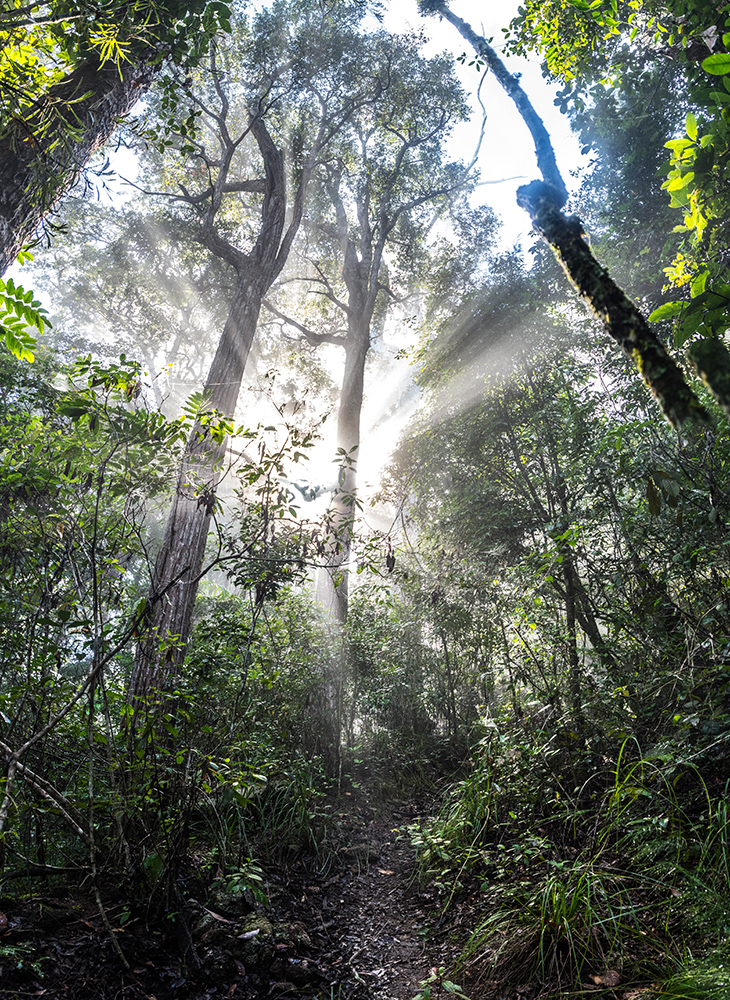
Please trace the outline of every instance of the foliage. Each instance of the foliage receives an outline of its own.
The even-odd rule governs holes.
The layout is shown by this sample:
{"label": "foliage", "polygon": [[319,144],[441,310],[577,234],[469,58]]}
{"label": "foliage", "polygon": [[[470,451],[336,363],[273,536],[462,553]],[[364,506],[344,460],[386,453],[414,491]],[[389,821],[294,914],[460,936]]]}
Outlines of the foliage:
{"label": "foliage", "polygon": [[[242,472],[251,492],[240,536],[248,530],[248,552],[231,548],[227,560],[257,567],[240,573],[251,593],[249,622],[240,607],[230,617],[248,637],[229,664],[215,645],[220,633],[213,626],[191,655],[190,684],[176,692],[175,703],[157,705],[161,737],[148,730],[130,731],[127,687],[131,647],[145,620],[146,560],[143,520],[157,498],[168,495],[175,482],[177,460],[193,422],[209,421],[208,432],[217,434],[217,417],[191,405],[190,414],[172,422],[145,406],[145,372],[125,358],[110,366],[82,357],[49,389],[53,360],[42,352],[32,370],[6,359],[0,441],[3,544],[0,549],[1,711],[6,723],[0,748],[8,766],[0,812],[5,858],[33,858],[38,864],[92,865],[115,858],[145,897],[170,901],[187,847],[200,836],[225,873],[230,862],[235,883],[257,892],[255,863],[250,862],[249,835],[260,830],[263,853],[282,843],[295,851],[320,838],[326,815],[318,806],[323,780],[315,760],[304,757],[299,740],[312,731],[306,724],[316,627],[293,597],[288,614],[270,615],[264,603],[272,599],[278,571],[290,580],[289,559],[279,571],[268,520],[262,534],[268,544],[250,560],[261,518],[278,516],[275,506],[268,506],[273,463],[282,461],[281,446],[271,457],[260,447],[261,469],[250,462]],[[293,711],[288,743],[279,734],[283,710],[298,683],[302,692],[299,708]],[[287,701],[276,684],[281,674],[287,678]],[[257,630],[263,621],[270,639],[265,643]],[[266,592],[257,585],[266,573]]]}
{"label": "foliage", "polygon": [[0,21],[0,140],[13,121],[24,120],[33,135],[42,137],[54,119],[54,109],[47,108],[45,114],[38,114],[38,103],[53,85],[91,56],[101,65],[111,60],[118,65],[132,61],[158,65],[168,60],[194,66],[218,29],[230,30],[230,7],[219,0],[203,0],[182,4],[157,0],[135,0],[112,7],[101,7],[86,0],[72,0],[64,3],[5,5]]}
{"label": "foliage", "polygon": [[722,900],[727,892],[722,861],[711,862],[714,890],[704,889],[702,909],[715,908],[716,914],[699,930],[678,907],[678,897],[696,892],[701,878],[708,839],[701,803],[724,824],[724,798],[708,799],[708,790],[696,766],[676,760],[671,752],[643,758],[628,743],[613,748],[614,769],[598,773],[591,747],[582,753],[589,780],[578,786],[581,754],[544,734],[520,734],[501,720],[499,730],[484,738],[473,758],[473,774],[452,788],[450,799],[438,819],[424,829],[411,828],[412,840],[419,850],[421,876],[439,889],[446,908],[467,889],[480,884],[483,918],[466,944],[459,966],[477,981],[500,974],[568,985],[593,975],[598,983],[604,968],[623,968],[622,981],[641,972],[642,963],[653,962],[666,969],[681,963],[680,934],[701,932],[705,943],[714,944],[723,927]]}
{"label": "foliage", "polygon": [[[147,213],[129,204],[118,210],[95,199],[68,196],[60,213],[67,231],[84,230],[85,240],[60,238],[34,260],[31,278],[51,304],[55,343],[59,351],[91,350],[96,358],[116,359],[121,351],[140,360],[148,371],[159,373],[149,385],[156,404],[168,413],[178,411],[184,399],[197,389],[204,374],[202,353],[210,349],[212,336],[223,326],[231,289],[231,277],[217,259],[206,259],[192,239],[191,226],[172,213],[156,209]],[[209,294],[214,287],[220,294]]]}
{"label": "foliage", "polygon": [[568,83],[588,71],[596,73],[596,61],[605,72],[612,64],[616,42],[624,31],[631,34],[635,39],[641,24],[639,13],[648,6],[639,0],[618,3],[614,0],[609,3],[574,0],[551,0],[547,3],[526,0],[507,30],[503,29],[508,41],[509,50],[520,56],[536,50],[544,57],[547,73]]}
{"label": "foliage", "polygon": [[455,996],[463,1000],[468,1000],[461,988],[455,983],[445,977],[445,968],[442,966],[431,970],[429,977],[421,981],[418,992],[414,995],[413,1000],[432,1000],[443,995]]}
{"label": "foliage", "polygon": [[43,334],[49,324],[45,310],[35,298],[32,291],[26,291],[21,285],[16,285],[11,277],[6,280],[0,279],[0,336],[4,337],[5,345],[15,357],[28,362],[34,362],[33,350],[36,345],[36,341],[30,330]]}
{"label": "foliage", "polygon": [[[92,243],[58,252],[54,291],[59,343],[105,325],[129,354],[103,362],[90,345],[64,375],[43,347],[33,368],[0,358],[0,711],[3,717],[0,822],[5,863],[113,872],[150,914],[176,908],[183,890],[232,896],[243,906],[266,905],[265,865],[307,859],[319,870],[331,863],[343,793],[439,797],[432,821],[410,825],[424,895],[455,928],[469,926],[459,973],[481,990],[487,980],[538,981],[548,992],[660,978],[665,995],[710,996],[721,965],[730,874],[727,762],[730,737],[730,459],[727,418],[682,440],[652,418],[645,389],[562,294],[556,265],[538,248],[528,269],[520,252],[486,255],[495,217],[466,204],[463,167],[443,163],[442,132],[467,113],[448,58],[421,59],[416,40],[359,33],[358,10],[275,4],[233,29],[230,41],[151,97],[142,186],[161,190],[166,209],[78,210]],[[708,370],[721,371],[728,295],[725,253],[725,24],[695,0],[655,10],[637,3],[526,3],[512,29],[512,51],[541,51],[594,163],[583,184],[584,220],[657,324],[676,319],[674,347],[691,347],[697,368],[724,399]],[[391,301],[424,333],[415,357],[422,403],[392,462],[383,496],[397,504],[369,541],[354,540],[360,562],[346,624],[335,630],[307,594],[328,525],[304,521],[286,482],[314,442],[311,411],[304,421],[296,401],[332,388],[329,375],[260,348],[283,418],[256,432],[217,412],[204,392],[189,396],[176,420],[158,412],[165,393],[155,374],[183,338],[221,323],[220,309],[257,251],[265,178],[252,176],[254,107],[263,111],[279,146],[291,146],[291,192],[303,214],[302,253],[270,300],[270,315],[314,344],[342,344],[342,318],[368,319],[364,346],[385,330]],[[132,648],[150,624],[150,560],[157,543],[154,515],[176,489],[178,460],[192,427],[195,442],[237,439],[224,487],[215,495],[200,477],[191,487],[193,514],[212,518],[204,584],[185,658],[172,690],[149,701],[146,724],[135,725],[129,690]],[[34,297],[8,280],[1,289],[5,325],[23,351],[47,321]],[[436,967],[422,983],[418,1000],[463,994],[460,976]],[[236,171],[220,174],[200,121],[216,126]],[[228,249],[228,265],[199,261],[191,236]],[[178,369],[199,384],[204,364],[190,343]],[[318,147],[325,105],[344,127]],[[305,214],[296,184],[311,167],[312,195]],[[114,59],[114,33],[86,42]],[[354,308],[365,285],[374,293],[371,313]],[[689,953],[710,955],[707,966],[682,967]],[[682,301],[667,301],[666,278],[681,288]],[[714,55],[691,52],[714,37]],[[163,654],[183,646],[169,634]]]}
{"label": "foliage", "polygon": [[[454,785],[435,822],[409,831],[419,853],[422,880],[446,908],[475,905],[484,922],[466,945],[462,968],[478,981],[537,978],[557,989],[622,967],[641,979],[644,960],[670,972],[681,963],[683,936],[701,950],[713,946],[721,933],[725,870],[719,830],[725,828],[722,761],[727,751],[726,622],[722,593],[726,552],[724,526],[715,534],[714,502],[727,490],[724,417],[718,435],[683,442],[680,451],[648,417],[646,396],[624,369],[586,341],[571,351],[562,339],[577,318],[555,304],[548,270],[539,258],[528,281],[513,282],[514,268],[497,271],[482,298],[485,310],[443,328],[420,357],[428,404],[401,444],[390,471],[390,489],[408,511],[408,537],[419,539],[417,559],[399,552],[403,586],[413,600],[414,580],[440,597],[418,609],[421,621],[434,621],[441,607],[467,606],[470,592],[491,612],[480,629],[460,625],[461,641],[479,650],[485,684],[477,708],[483,727],[471,772]],[[515,316],[521,316],[524,346],[502,362],[500,339],[509,337]],[[676,899],[701,884],[705,922],[696,921]],[[530,337],[533,301],[538,323],[553,333],[542,357]],[[642,755],[628,735],[653,748]],[[706,647],[695,629],[708,630]]]}

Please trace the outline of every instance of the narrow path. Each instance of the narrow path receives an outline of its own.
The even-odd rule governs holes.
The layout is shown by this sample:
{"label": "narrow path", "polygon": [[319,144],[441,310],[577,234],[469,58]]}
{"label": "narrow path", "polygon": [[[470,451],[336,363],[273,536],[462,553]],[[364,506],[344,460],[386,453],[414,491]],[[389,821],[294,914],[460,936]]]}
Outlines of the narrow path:
{"label": "narrow path", "polygon": [[414,851],[404,830],[405,825],[414,821],[413,813],[393,812],[383,819],[376,819],[354,831],[361,835],[339,850],[336,863],[326,876],[309,878],[288,915],[310,928],[317,979],[348,1000],[411,1000],[431,968],[443,961],[442,949],[430,944],[426,935],[428,923],[434,919],[433,913],[428,914],[413,878]]}
{"label": "narrow path", "polygon": [[104,887],[105,911],[129,966],[123,968],[88,887],[67,886],[52,895],[0,896],[6,927],[0,931],[0,998],[37,997],[53,1000],[214,1000],[411,1000],[433,966],[448,965],[447,948],[426,934],[439,915],[432,894],[422,894],[413,880],[414,852],[404,827],[417,820],[417,808],[399,807],[374,820],[366,799],[338,813],[339,833],[329,858],[302,858],[287,866],[269,868],[271,905],[253,909],[245,895],[196,884],[193,868],[180,886],[181,909],[168,919],[146,920],[141,912],[125,920],[126,905],[111,882]]}

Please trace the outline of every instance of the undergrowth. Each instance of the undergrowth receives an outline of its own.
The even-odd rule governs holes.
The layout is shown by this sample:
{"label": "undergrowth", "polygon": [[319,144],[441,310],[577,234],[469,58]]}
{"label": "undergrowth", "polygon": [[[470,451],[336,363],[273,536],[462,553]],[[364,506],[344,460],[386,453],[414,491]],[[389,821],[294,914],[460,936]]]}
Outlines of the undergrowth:
{"label": "undergrowth", "polygon": [[714,1000],[730,994],[709,983],[728,981],[722,965],[692,965],[692,957],[716,949],[730,936],[730,880],[728,866],[728,783],[718,784],[715,758],[695,743],[692,752],[663,744],[644,754],[635,738],[618,740],[610,757],[604,742],[600,754],[588,744],[572,744],[559,733],[527,735],[493,729],[474,747],[469,775],[453,785],[438,816],[424,828],[414,825],[408,831],[418,851],[419,878],[437,895],[443,912],[465,906],[473,930],[462,944],[457,970],[482,996],[496,995],[510,984],[540,983],[545,996],[572,996],[604,986],[652,984],[653,996]]}

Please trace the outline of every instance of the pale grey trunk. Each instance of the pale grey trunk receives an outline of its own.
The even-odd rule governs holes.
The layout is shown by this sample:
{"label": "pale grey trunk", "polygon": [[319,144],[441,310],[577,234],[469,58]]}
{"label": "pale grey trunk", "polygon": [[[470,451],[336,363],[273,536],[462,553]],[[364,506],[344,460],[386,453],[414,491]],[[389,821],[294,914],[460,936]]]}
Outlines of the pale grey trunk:
{"label": "pale grey trunk", "polygon": [[332,525],[327,562],[318,575],[317,586],[317,599],[336,622],[344,623],[347,617],[348,595],[348,572],[357,486],[357,466],[359,461],[361,413],[363,401],[365,364],[370,344],[369,325],[355,321],[350,322],[344,372],[340,396],[337,432],[337,447],[343,449],[351,459],[341,464],[339,486],[331,505]]}
{"label": "pale grey trunk", "polygon": [[[331,506],[332,519],[326,563],[319,571],[317,581],[317,598],[338,629],[346,623],[348,607],[348,571],[357,486],[357,463],[359,459],[360,425],[363,396],[365,362],[370,345],[369,320],[358,323],[351,318],[338,417],[337,446],[347,452],[352,461],[342,463],[340,474],[340,486]],[[332,773],[339,773],[340,761],[343,687],[348,665],[348,649],[344,637],[340,637],[338,662],[333,665],[334,670],[323,678],[321,714],[324,732],[329,743],[328,748]]]}

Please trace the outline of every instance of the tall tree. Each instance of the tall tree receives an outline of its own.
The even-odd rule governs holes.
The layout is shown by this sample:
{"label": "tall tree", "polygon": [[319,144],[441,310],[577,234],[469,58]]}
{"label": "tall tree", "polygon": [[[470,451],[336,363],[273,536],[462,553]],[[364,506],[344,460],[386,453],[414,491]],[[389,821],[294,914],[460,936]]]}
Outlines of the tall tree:
{"label": "tall tree", "polygon": [[[357,477],[366,363],[377,330],[383,327],[388,307],[419,286],[419,273],[423,274],[430,230],[452,201],[464,201],[473,181],[468,165],[445,161],[445,142],[454,125],[468,117],[468,106],[448,55],[426,58],[420,54],[421,38],[378,33],[369,38],[362,54],[379,85],[378,101],[358,110],[318,171],[318,202],[313,207],[308,227],[309,288],[318,303],[319,317],[309,325],[297,321],[293,327],[312,344],[334,344],[344,349],[345,357],[338,410],[336,443],[340,462],[339,482],[331,508],[331,532],[325,569],[320,578],[320,596],[336,620],[343,622],[347,614],[348,584],[347,568],[357,497]],[[482,216],[481,239],[486,245],[494,227],[493,215]]]}
{"label": "tall tree", "polygon": [[[358,106],[372,102],[381,82],[360,69],[357,24],[362,14],[358,5],[340,6],[335,15],[316,1],[295,6],[280,1],[256,16],[227,54],[213,52],[201,87],[189,95],[215,146],[202,137],[183,142],[185,181],[171,197],[198,216],[198,242],[232,269],[235,279],[229,313],[202,393],[206,405],[229,419],[233,418],[243,376],[264,296],[283,269],[301,223],[309,182],[327,147]],[[198,428],[192,435],[178,481],[163,543],[155,562],[148,603],[147,630],[138,647],[131,684],[131,697],[136,700],[164,687],[183,660],[198,585],[203,569],[205,548],[225,446]],[[247,195],[261,200],[259,222],[253,222]],[[245,177],[256,154],[260,164],[258,177]],[[288,176],[283,146],[293,149]],[[187,190],[191,177],[200,184],[199,190]],[[288,194],[294,195],[287,220]]]}

